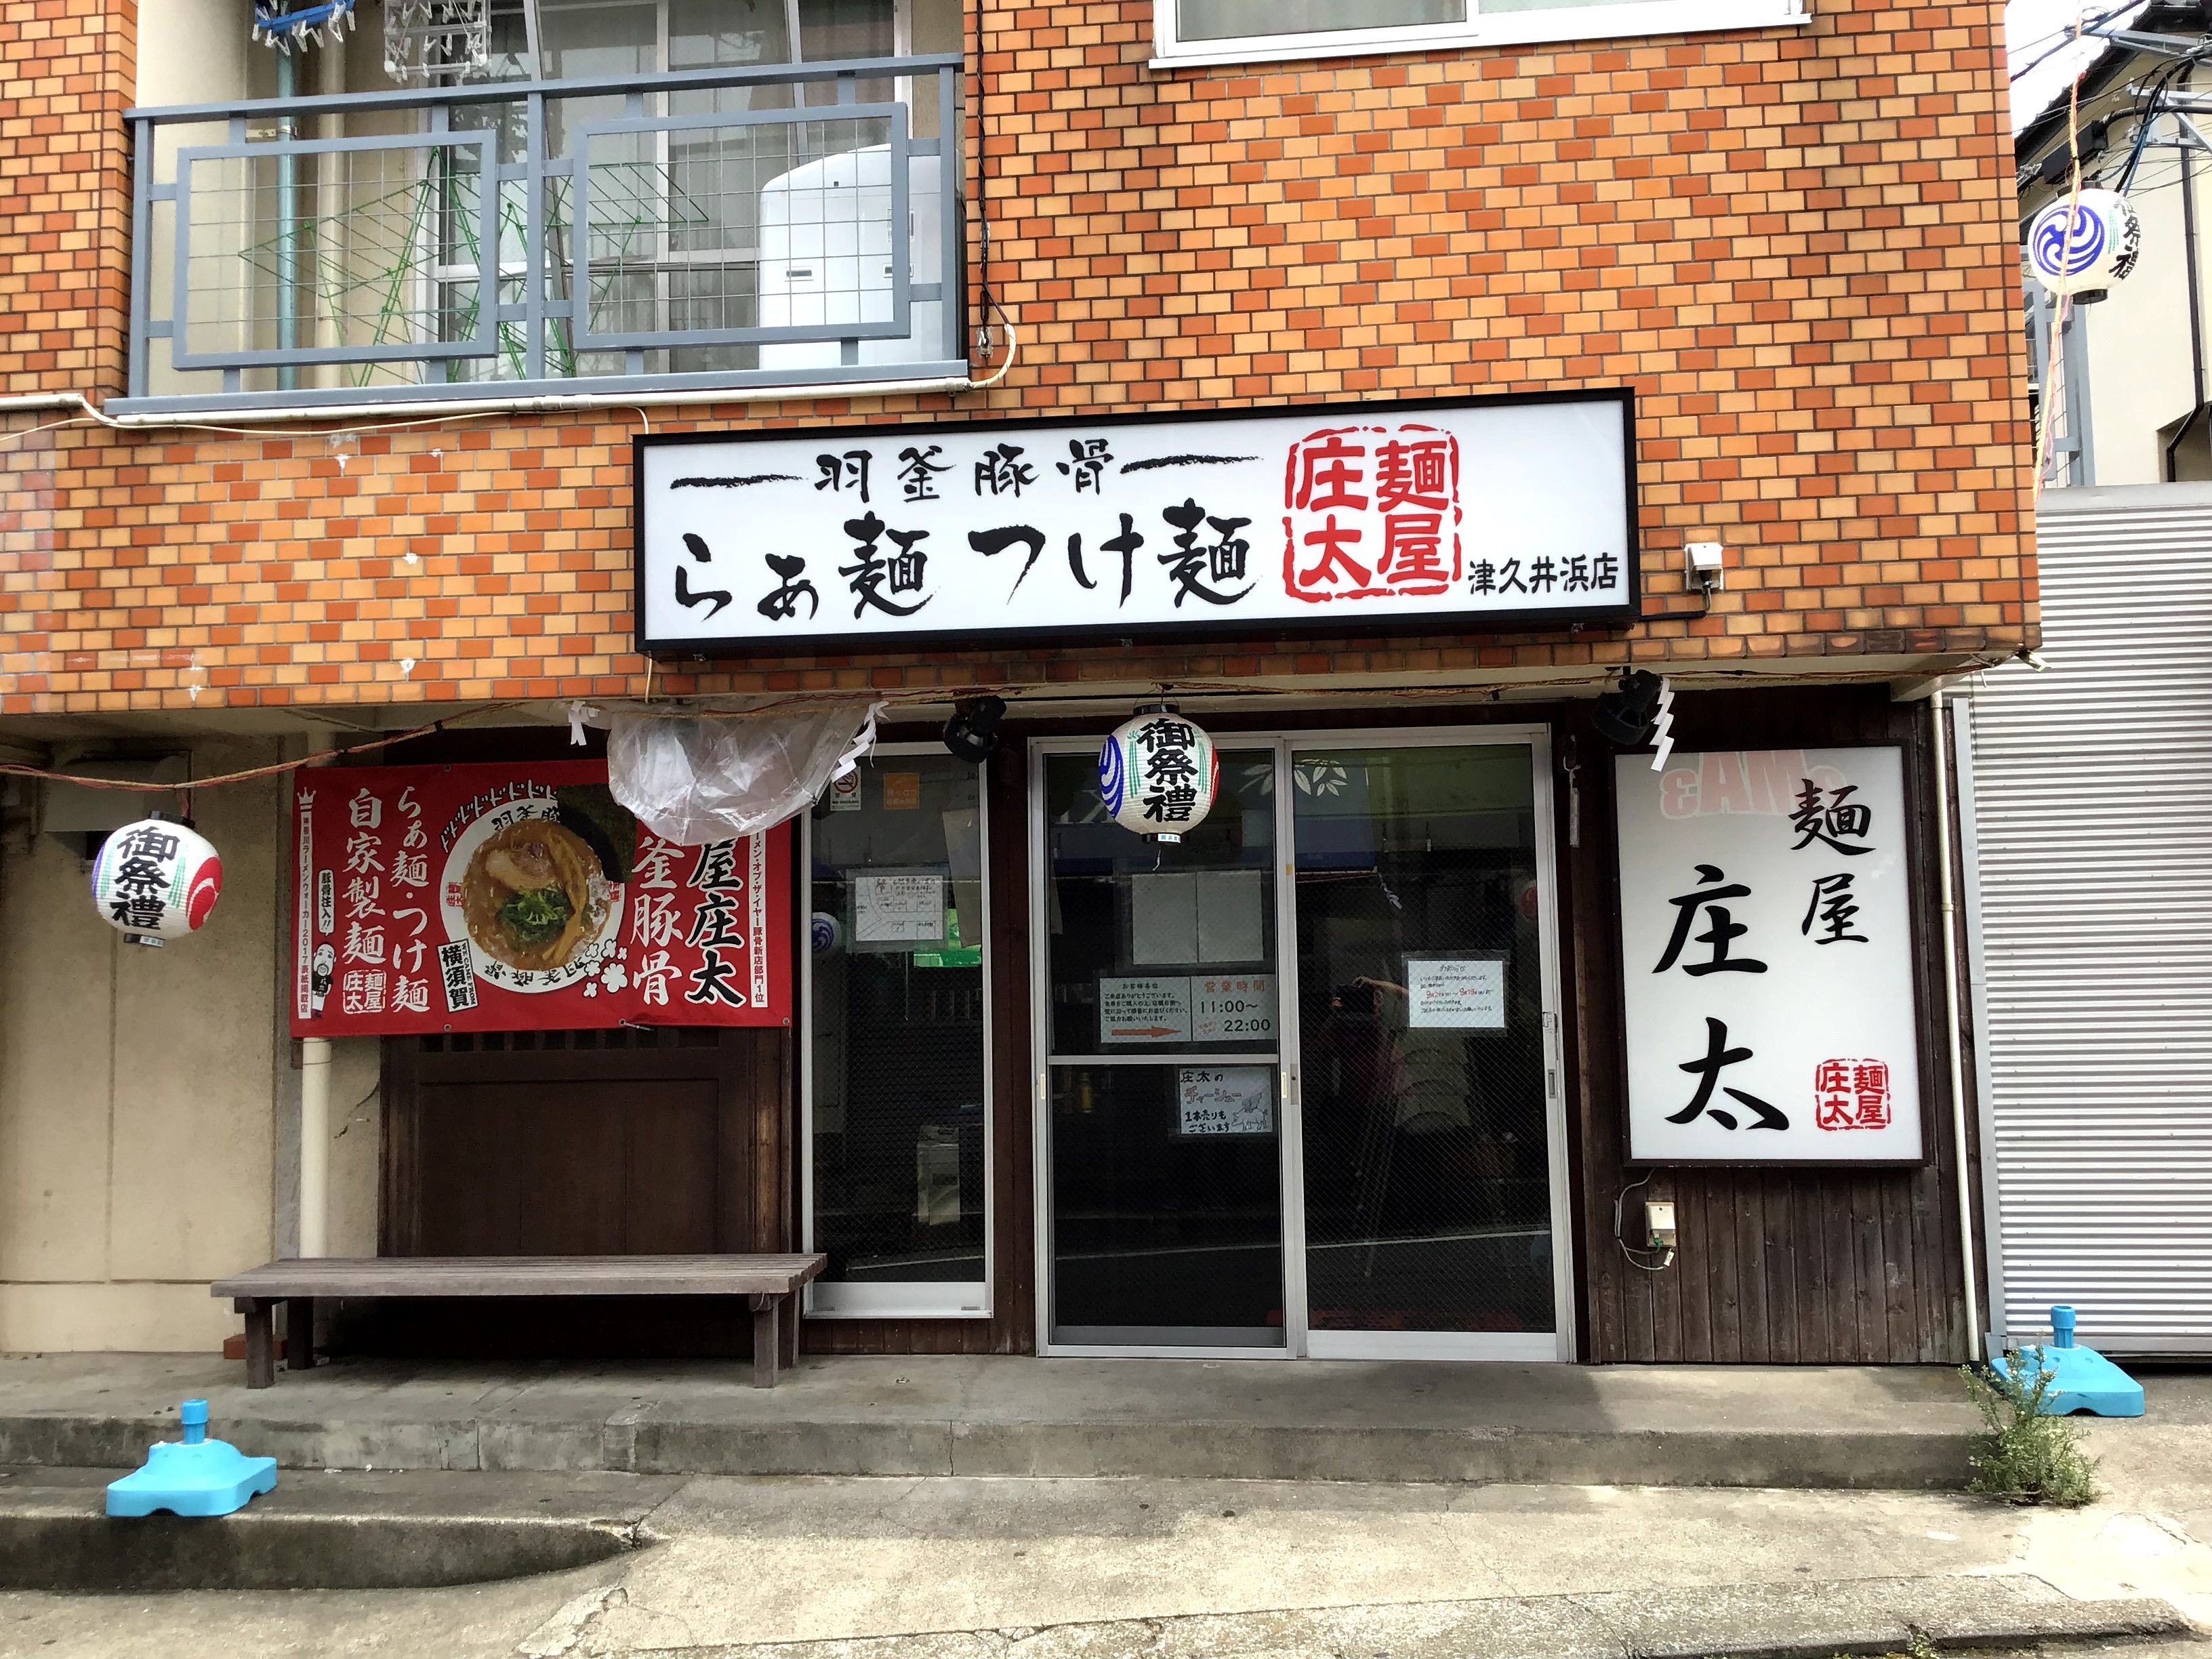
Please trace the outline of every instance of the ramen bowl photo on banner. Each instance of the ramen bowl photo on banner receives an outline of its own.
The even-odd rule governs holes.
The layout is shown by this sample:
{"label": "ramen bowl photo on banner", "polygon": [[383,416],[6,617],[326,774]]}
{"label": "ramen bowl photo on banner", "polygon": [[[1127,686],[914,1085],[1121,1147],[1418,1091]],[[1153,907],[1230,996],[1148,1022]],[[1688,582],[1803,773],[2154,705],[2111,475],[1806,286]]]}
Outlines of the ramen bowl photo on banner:
{"label": "ramen bowl photo on banner", "polygon": [[659,839],[612,799],[600,760],[502,765],[312,769],[295,783],[294,1034],[325,1036],[665,1025],[784,1025],[791,1017],[789,828],[690,848]]}

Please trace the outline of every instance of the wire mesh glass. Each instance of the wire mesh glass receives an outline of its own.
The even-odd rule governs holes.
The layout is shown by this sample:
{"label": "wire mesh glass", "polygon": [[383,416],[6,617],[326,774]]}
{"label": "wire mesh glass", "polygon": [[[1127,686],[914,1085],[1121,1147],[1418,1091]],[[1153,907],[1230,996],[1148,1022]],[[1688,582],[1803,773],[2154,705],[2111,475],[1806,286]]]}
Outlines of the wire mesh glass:
{"label": "wire mesh glass", "polygon": [[[1190,1133],[1182,1100],[1182,1066],[1055,1066],[1051,1073],[1053,1340],[1071,1345],[1280,1347],[1285,1342],[1283,1228],[1279,1136],[1272,1117],[1264,1133]],[[1272,1096],[1274,1067],[1249,1067]]]}
{"label": "wire mesh glass", "polygon": [[1309,1321],[1314,1329],[1550,1332],[1554,1322],[1545,1056],[1531,756],[1523,745],[1301,750],[1292,761]]}
{"label": "wire mesh glass", "polygon": [[857,789],[836,795],[812,823],[811,1098],[813,1248],[829,1255],[826,1281],[874,1284],[951,1281],[977,1285],[984,1282],[986,1125],[981,817],[978,768],[944,755],[877,756],[860,767]]}
{"label": "wire mesh glass", "polygon": [[[1047,830],[1050,859],[1047,890],[1051,1045],[1054,1056],[1273,1053],[1276,1047],[1273,967],[1276,957],[1274,821],[1271,752],[1224,750],[1219,753],[1219,793],[1207,817],[1175,844],[1137,835],[1113,821],[1100,795],[1097,760],[1091,753],[1049,755],[1046,764]],[[1158,1018],[1141,1014],[1141,986],[1192,978],[1244,981],[1248,994],[1267,1001],[1267,1018],[1224,1029],[1194,1024],[1194,1002],[1187,999]]]}

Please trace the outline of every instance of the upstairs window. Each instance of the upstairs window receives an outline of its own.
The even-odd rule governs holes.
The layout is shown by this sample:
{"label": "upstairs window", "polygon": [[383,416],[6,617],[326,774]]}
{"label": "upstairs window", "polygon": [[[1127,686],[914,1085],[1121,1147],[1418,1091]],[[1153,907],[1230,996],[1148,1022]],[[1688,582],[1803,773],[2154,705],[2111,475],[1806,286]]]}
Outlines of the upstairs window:
{"label": "upstairs window", "polygon": [[1807,0],[1156,0],[1156,66],[1378,55],[1534,42],[1793,26],[1808,20]]}

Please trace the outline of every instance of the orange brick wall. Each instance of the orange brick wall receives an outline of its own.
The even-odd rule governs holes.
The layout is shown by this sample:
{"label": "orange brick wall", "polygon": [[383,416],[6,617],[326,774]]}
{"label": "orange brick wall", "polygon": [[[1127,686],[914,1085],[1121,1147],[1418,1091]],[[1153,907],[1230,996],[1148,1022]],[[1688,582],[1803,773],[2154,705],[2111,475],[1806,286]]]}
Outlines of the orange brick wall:
{"label": "orange brick wall", "polygon": [[[1808,672],[1847,672],[1861,656],[2003,651],[2035,639],[2010,155],[1996,5],[1819,0],[1802,30],[1153,74],[1145,5],[970,3],[970,178],[993,222],[991,278],[1024,341],[1014,371],[988,394],[655,411],[659,430],[839,419],[871,422],[1617,385],[1637,389],[1647,613],[1682,611],[1681,544],[1717,538],[1730,547],[1729,586],[1704,619],[1650,619],[1632,631],[1232,647],[1137,656],[1112,647],[689,665],[654,684],[707,691],[1427,671],[1795,659]],[[365,437],[343,459],[320,431],[247,438],[74,427],[0,440],[0,712],[623,695],[646,684],[629,643],[629,438],[638,416],[481,419]],[[0,131],[11,254],[5,356],[13,390],[108,390],[120,384],[126,185],[114,112],[128,99],[131,8],[95,0],[9,3],[0,31],[19,104]]]}
{"label": "orange brick wall", "polygon": [[131,202],[127,135],[119,113],[129,106],[135,51],[137,0],[9,0],[0,7],[0,73],[5,76],[4,102],[0,102],[0,392],[16,394],[60,389],[99,395],[124,390]]}

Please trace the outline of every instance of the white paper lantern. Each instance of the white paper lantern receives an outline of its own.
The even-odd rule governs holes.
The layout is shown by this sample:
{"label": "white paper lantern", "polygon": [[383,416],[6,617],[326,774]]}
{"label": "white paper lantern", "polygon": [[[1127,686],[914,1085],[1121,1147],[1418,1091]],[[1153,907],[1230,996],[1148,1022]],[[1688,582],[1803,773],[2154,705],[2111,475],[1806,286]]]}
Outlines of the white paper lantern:
{"label": "white paper lantern", "polygon": [[1143,709],[1110,734],[1099,757],[1100,789],[1108,811],[1116,823],[1134,832],[1173,841],[1206,819],[1218,792],[1218,759],[1211,737],[1169,705]]}
{"label": "white paper lantern", "polygon": [[134,943],[152,945],[186,936],[204,924],[221,895],[222,866],[214,847],[183,820],[155,814],[116,830],[104,842],[92,872],[92,890],[102,917]]}
{"label": "white paper lantern", "polygon": [[2084,189],[2075,206],[2063,197],[2044,208],[2031,223],[2027,243],[2027,262],[2037,278],[2055,295],[2072,295],[2078,301],[2096,298],[2130,274],[2136,261],[2141,244],[2141,222],[2124,197],[2113,191]]}

